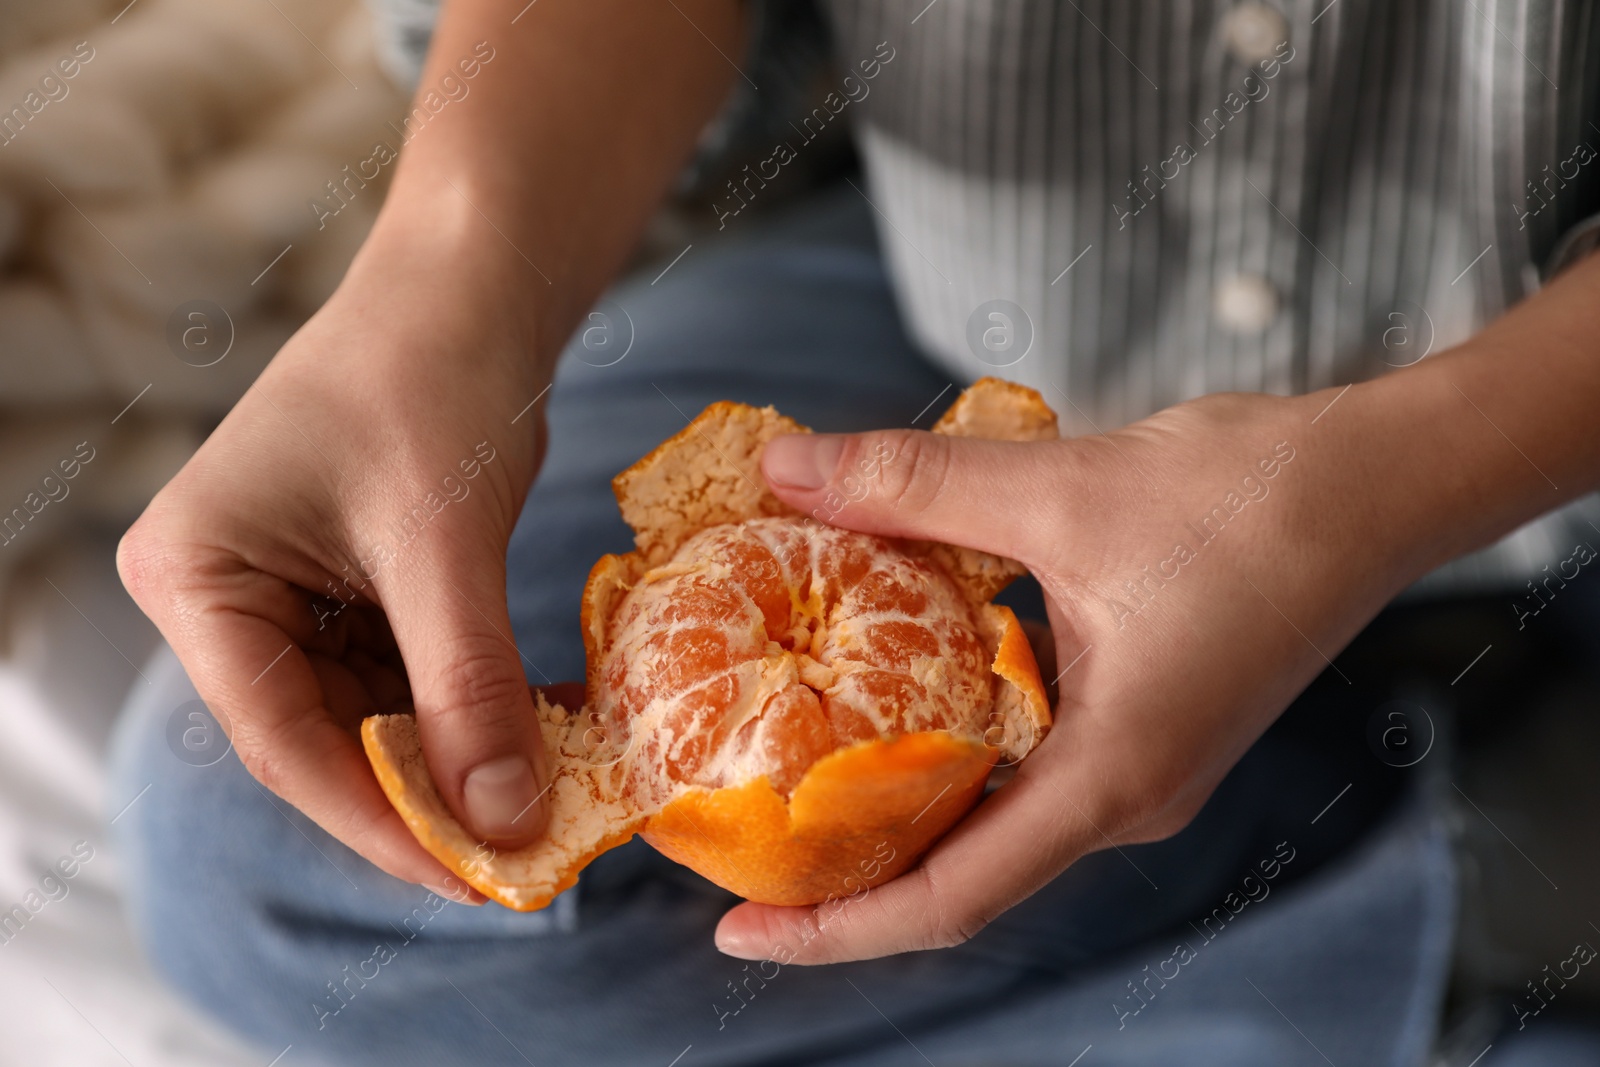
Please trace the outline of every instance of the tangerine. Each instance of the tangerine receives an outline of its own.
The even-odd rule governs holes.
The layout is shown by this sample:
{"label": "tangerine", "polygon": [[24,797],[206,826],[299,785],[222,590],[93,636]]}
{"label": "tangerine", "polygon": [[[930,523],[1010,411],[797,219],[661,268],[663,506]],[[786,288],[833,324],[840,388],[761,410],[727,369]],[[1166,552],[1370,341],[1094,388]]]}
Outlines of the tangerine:
{"label": "tangerine", "polygon": [[[582,623],[588,663],[585,707],[573,713],[534,694],[551,770],[548,829],[543,839],[518,851],[498,852],[472,838],[456,821],[429,778],[413,716],[375,716],[363,722],[363,741],[381,786],[424,847],[487,896],[521,911],[543,907],[597,855],[639,834],[663,853],[750,900],[803,905],[858,892],[901,874],[976,802],[998,757],[1024,757],[1048,729],[1050,716],[1032,650],[1010,610],[988,602],[1021,565],[968,549],[875,537],[820,524],[779,503],[759,479],[759,452],[774,435],[807,430],[773,411],[718,403],[613,482],[623,514],[636,531],[637,551],[599,560],[585,589]],[[1035,391],[987,378],[964,391],[934,431],[1020,440],[1055,437],[1055,417]]]}

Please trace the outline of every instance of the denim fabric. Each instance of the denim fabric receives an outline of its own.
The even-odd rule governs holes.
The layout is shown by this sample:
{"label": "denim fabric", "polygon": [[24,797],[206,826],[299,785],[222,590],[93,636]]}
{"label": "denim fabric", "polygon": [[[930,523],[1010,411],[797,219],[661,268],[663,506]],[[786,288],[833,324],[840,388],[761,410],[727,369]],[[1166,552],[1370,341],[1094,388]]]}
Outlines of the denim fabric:
{"label": "denim fabric", "polygon": [[[1315,683],[1239,764],[1191,826],[1168,841],[1091,855],[960,948],[822,968],[760,966],[719,956],[711,943],[715,921],[737,899],[636,841],[602,857],[546,912],[426,904],[427,892],[384,876],[256,784],[231,754],[204,768],[180,762],[166,741],[173,712],[196,697],[179,664],[163,649],[131,699],[117,733],[115,797],[150,789],[113,827],[128,870],[134,924],[162,974],[211,1013],[288,1063],[472,1065],[496,1063],[669,1064],[1027,1065],[1106,1064],[1421,1064],[1430,1045],[1447,972],[1454,912],[1454,873],[1435,795],[1419,775],[1384,766],[1367,746],[1365,722],[1387,693],[1382,683]],[[551,451],[510,546],[510,612],[534,682],[582,677],[577,601],[594,558],[632,545],[609,490],[608,479],[717,398],[773,405],[821,430],[930,423],[959,387],[917,355],[902,331],[863,203],[848,189],[737,241],[692,249],[657,281],[638,279],[609,295],[609,346],[574,344],[548,397]]]}

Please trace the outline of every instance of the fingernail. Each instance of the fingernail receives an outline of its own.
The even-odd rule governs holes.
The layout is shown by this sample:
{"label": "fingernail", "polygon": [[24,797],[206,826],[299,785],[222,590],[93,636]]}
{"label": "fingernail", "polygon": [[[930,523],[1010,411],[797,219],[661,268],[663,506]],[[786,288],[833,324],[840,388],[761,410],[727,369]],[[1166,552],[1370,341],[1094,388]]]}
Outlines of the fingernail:
{"label": "fingernail", "polygon": [[447,888],[430,884],[423,883],[423,887],[435,895],[455,903],[471,906],[481,906],[483,901],[474,899],[474,894],[470,891],[457,890],[453,892]]}
{"label": "fingernail", "polygon": [[463,788],[464,805],[474,833],[486,839],[525,837],[538,826],[531,809],[541,794],[529,760],[521,756],[511,755],[492,760],[478,766],[467,775]]}
{"label": "fingernail", "polygon": [[770,954],[744,945],[737,939],[725,939],[719,935],[714,940],[715,946],[719,952],[736,959],[749,960],[766,960],[771,958]]}
{"label": "fingernail", "polygon": [[763,468],[770,483],[798,489],[813,490],[828,484],[836,468],[846,440],[842,435],[810,434],[792,434],[778,437],[768,443],[763,456]]}

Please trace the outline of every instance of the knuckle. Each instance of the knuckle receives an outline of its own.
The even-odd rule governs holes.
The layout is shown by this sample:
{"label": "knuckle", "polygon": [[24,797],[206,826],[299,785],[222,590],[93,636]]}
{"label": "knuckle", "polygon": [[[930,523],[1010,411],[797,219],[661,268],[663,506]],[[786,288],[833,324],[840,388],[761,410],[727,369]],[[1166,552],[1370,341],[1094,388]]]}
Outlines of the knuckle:
{"label": "knuckle", "polygon": [[163,616],[171,616],[190,600],[214,588],[225,554],[202,542],[187,538],[182,527],[165,519],[153,518],[147,510],[121,537],[116,548],[115,564],[124,587],[136,604],[159,623]]}
{"label": "knuckle", "polygon": [[1088,843],[1088,851],[1097,851],[1115,844],[1129,843],[1148,831],[1149,826],[1164,812],[1171,794],[1164,781],[1136,772],[1114,788],[1096,797],[1085,798],[1068,809],[1068,817],[1078,825]]}
{"label": "knuckle", "polygon": [[937,497],[945,484],[949,465],[949,450],[946,442],[934,435],[915,431],[884,431],[858,440],[849,459],[854,461],[848,470],[876,462],[880,473],[882,502],[891,510],[915,513],[926,510]]}
{"label": "knuckle", "polygon": [[1095,814],[1095,819],[1111,840],[1119,844],[1140,844],[1164,840],[1175,835],[1188,826],[1204,804],[1206,794],[1196,796],[1180,787],[1186,779],[1178,768],[1168,772],[1153,770],[1139,776],[1106,802],[1102,811]]}
{"label": "knuckle", "polygon": [[119,575],[125,587],[136,602],[142,603],[170,585],[175,574],[170,540],[154,527],[148,518],[140,518],[120,539],[116,554],[116,563]]}
{"label": "knuckle", "polygon": [[1205,797],[1197,798],[1181,797],[1172,799],[1158,810],[1152,812],[1142,825],[1134,830],[1129,839],[1134,843],[1148,843],[1171,838],[1189,826],[1204,805]]}
{"label": "knuckle", "polygon": [[274,795],[283,796],[283,790],[289,777],[280,750],[267,738],[255,736],[253,731],[236,730],[233,739],[234,750],[247,772]]}
{"label": "knuckle", "polygon": [[1102,495],[1111,480],[1101,472],[1105,462],[1097,455],[1094,445],[1078,440],[1034,442],[1027,447],[1039,450],[1042,461],[1031,465],[1021,483],[1028,502],[1028,542],[1037,555],[1026,561],[1052,573],[1068,573],[1081,562],[1086,536],[1086,519],[1108,510]]}
{"label": "knuckle", "polygon": [[488,723],[511,723],[515,712],[528,697],[527,683],[520,670],[502,650],[490,646],[487,638],[476,646],[451,657],[450,663],[438,677],[431,706],[418,706],[447,729],[470,729]]}
{"label": "knuckle", "polygon": [[918,947],[922,949],[939,949],[955,947],[970,940],[989,924],[989,917],[972,905],[950,900],[931,864],[916,868],[926,899],[925,911],[933,916],[932,921],[924,925]]}
{"label": "knuckle", "polygon": [[1113,841],[1126,841],[1145,832],[1164,812],[1166,805],[1165,789],[1139,786],[1123,797],[1110,810],[1106,824]]}
{"label": "knuckle", "polygon": [[980,917],[942,916],[936,924],[929,929],[921,947],[928,949],[943,949],[956,947],[967,942],[986,926],[987,922]]}

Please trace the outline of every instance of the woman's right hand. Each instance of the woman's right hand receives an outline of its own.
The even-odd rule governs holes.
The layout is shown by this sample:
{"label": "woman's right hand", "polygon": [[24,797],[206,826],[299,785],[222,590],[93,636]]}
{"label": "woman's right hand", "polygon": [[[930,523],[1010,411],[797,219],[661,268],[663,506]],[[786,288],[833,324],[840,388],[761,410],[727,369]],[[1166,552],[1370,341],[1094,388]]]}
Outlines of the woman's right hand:
{"label": "woman's right hand", "polygon": [[129,591],[163,631],[250,772],[351,847],[397,877],[448,888],[461,884],[418,845],[379,789],[354,733],[363,714],[415,707],[430,774],[461,824],[499,848],[527,844],[542,827],[543,758],[534,713],[505,608],[505,548],[544,449],[543,391],[571,328],[617,272],[733,82],[744,33],[744,6],[734,0],[684,0],[661,6],[614,0],[532,6],[513,16],[496,0],[452,0],[440,14],[391,186],[376,226],[334,297],[286,346],[201,449],[155,500],[123,540],[118,563]]}
{"label": "woman's right hand", "polygon": [[478,899],[418,844],[378,787],[359,742],[359,723],[368,714],[415,709],[431,774],[459,821],[496,846],[518,847],[543,829],[545,768],[538,727],[505,606],[506,549],[544,446],[543,401],[529,405],[547,385],[549,368],[533,356],[533,330],[512,311],[531,274],[526,264],[477,241],[469,251],[429,235],[423,248],[414,231],[375,233],[335,295],[283,348],[251,389],[124,537],[117,559],[127,589],[165,635],[251,775],[347,845],[396,877],[429,885],[457,899]]}

